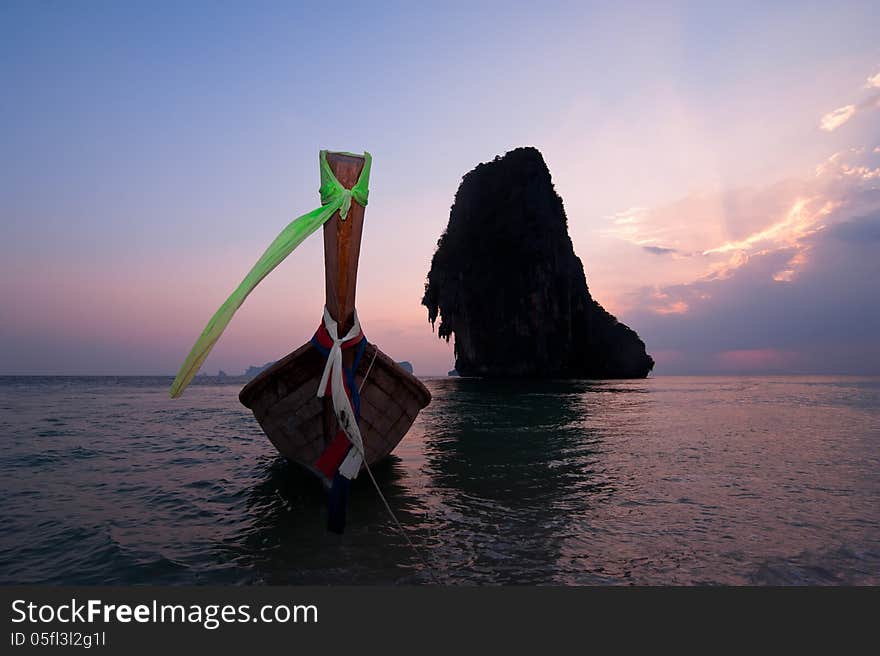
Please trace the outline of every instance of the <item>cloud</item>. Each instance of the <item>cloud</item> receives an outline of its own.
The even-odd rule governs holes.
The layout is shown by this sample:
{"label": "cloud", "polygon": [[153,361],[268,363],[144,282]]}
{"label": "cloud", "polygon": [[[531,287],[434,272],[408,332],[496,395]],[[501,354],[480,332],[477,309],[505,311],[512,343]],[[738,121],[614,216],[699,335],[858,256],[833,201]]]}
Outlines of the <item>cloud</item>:
{"label": "cloud", "polygon": [[[838,222],[873,210],[871,202],[858,203],[866,198],[865,193],[880,188],[880,154],[876,149],[858,148],[834,154],[816,167],[812,176],[775,183],[763,188],[746,188],[692,195],[658,208],[641,208],[608,217],[612,224],[605,232],[636,247],[652,258],[643,262],[655,284],[665,286],[728,278],[755,257],[776,254],[784,255],[777,269],[767,275],[774,283],[791,283],[809,262],[813,245],[812,237]],[[617,306],[618,312],[628,309],[625,295]],[[621,223],[620,218],[625,215],[628,221]],[[661,268],[655,262],[666,262]]]}
{"label": "cloud", "polygon": [[766,227],[739,240],[727,242],[719,246],[704,251],[704,255],[734,251],[746,251],[763,244],[780,244],[793,245],[813,231],[823,228],[818,222],[833,209],[833,202],[824,200],[820,197],[805,198],[799,197],[794,202],[783,217]]}
{"label": "cloud", "polygon": [[[880,373],[880,303],[875,302],[880,295],[880,145],[876,141],[838,152],[798,176],[768,184],[693,193],[663,205],[636,207],[607,217],[602,233],[627,259],[629,280],[620,277],[614,296],[614,312],[641,334],[651,353],[657,354],[657,373]],[[877,72],[852,101],[821,117],[821,128],[829,133],[880,109],[880,76]],[[651,281],[635,288],[630,280]]]}
{"label": "cloud", "polygon": [[863,111],[876,109],[880,109],[880,93],[875,93],[860,102],[857,107],[857,111]]}
{"label": "cloud", "polygon": [[[825,131],[832,132],[846,123],[856,115],[868,111],[880,108],[880,93],[875,93],[855,104],[848,104],[823,115],[820,120],[820,128]],[[865,89],[876,89],[880,88],[880,71],[869,78],[864,86]]]}
{"label": "cloud", "polygon": [[683,301],[675,301],[669,304],[654,308],[654,312],[661,315],[674,314],[685,314],[689,309],[688,304]]}
{"label": "cloud", "polygon": [[676,253],[678,252],[677,249],[657,246],[652,246],[642,246],[643,250],[652,254],[658,255],[662,255]]}
{"label": "cloud", "polygon": [[845,178],[849,178],[866,182],[874,180],[880,180],[880,160],[872,156],[880,153],[880,147],[876,147],[868,155],[865,148],[855,148],[845,152],[835,153],[824,162],[816,167],[816,177],[839,180]]}
{"label": "cloud", "polygon": [[[783,252],[756,255],[726,279],[702,280],[676,287],[644,290],[643,307],[626,315],[625,321],[637,330],[651,351],[679,354],[658,366],[656,374],[697,373],[880,373],[880,348],[875,337],[880,331],[880,306],[875,302],[880,271],[880,240],[859,240],[837,230],[820,232],[811,237],[812,257],[800,274],[785,284],[775,282],[772,276],[791,254]],[[880,210],[860,223],[858,234],[880,232]],[[658,296],[670,309],[679,304],[687,305],[687,313],[658,311]]]}
{"label": "cloud", "polygon": [[822,130],[830,132],[844,124],[854,116],[857,108],[853,105],[846,105],[826,114],[821,118],[820,125]]}
{"label": "cloud", "polygon": [[880,218],[877,216],[862,216],[841,223],[835,226],[831,234],[840,239],[847,242],[860,243],[880,242]]}
{"label": "cloud", "polygon": [[[664,208],[644,208],[639,224],[653,232],[668,229],[668,237],[680,238],[676,225],[700,222],[699,237],[688,242],[697,250],[690,258],[644,256],[645,278],[654,278],[652,268],[679,266],[684,273],[679,282],[641,287],[624,296],[620,316],[644,338],[650,352],[659,351],[657,373],[880,373],[880,304],[876,303],[880,286],[880,152],[875,148],[858,148],[836,154],[815,168],[815,175],[758,189],[705,194],[671,204],[676,213]],[[625,237],[636,243],[642,235],[637,231]]]}

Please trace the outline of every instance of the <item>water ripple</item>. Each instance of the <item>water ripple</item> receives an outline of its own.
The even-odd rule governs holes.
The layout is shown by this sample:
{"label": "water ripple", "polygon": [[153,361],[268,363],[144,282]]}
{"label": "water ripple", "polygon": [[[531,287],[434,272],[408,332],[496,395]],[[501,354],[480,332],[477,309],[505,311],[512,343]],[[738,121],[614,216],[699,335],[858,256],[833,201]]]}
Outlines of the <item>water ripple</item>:
{"label": "water ripple", "polygon": [[[660,378],[639,381],[493,382],[451,378],[426,381],[434,397],[396,453],[375,472],[385,494],[442,581],[455,584],[877,584],[880,577],[880,380],[864,378]],[[198,380],[181,401],[167,399],[168,378],[0,378],[1,438],[0,583],[90,584],[183,583],[275,584],[280,583],[426,583],[431,578],[392,524],[366,478],[355,481],[345,536],[325,532],[324,492],[314,480],[279,458],[249,412],[237,403],[240,381]]]}

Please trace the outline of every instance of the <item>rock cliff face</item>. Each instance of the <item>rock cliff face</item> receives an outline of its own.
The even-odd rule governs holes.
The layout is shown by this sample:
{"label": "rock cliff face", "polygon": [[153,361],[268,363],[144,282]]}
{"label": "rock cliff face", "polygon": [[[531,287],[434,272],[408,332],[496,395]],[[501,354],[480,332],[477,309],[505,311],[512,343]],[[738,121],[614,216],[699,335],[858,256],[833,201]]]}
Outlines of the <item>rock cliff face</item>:
{"label": "rock cliff face", "polygon": [[647,375],[655,365],[637,334],[603,309],[589,294],[581,260],[574,254],[561,198],[555,193],[547,167],[538,149],[518,148],[479,166],[465,175],[458,190],[446,230],[433,257],[423,298],[432,326],[439,317],[438,335],[447,340],[454,335],[456,370],[463,376],[527,377],[639,378]]}

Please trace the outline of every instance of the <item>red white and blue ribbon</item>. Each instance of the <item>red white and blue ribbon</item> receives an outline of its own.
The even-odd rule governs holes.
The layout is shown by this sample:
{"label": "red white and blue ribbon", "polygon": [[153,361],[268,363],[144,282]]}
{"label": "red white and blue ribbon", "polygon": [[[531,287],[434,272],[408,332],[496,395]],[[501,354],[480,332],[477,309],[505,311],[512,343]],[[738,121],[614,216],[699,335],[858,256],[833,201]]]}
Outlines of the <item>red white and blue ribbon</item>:
{"label": "red white and blue ribbon", "polygon": [[[338,325],[325,307],[323,321],[312,339],[312,343],[327,359],[317,392],[319,398],[330,395],[340,430],[315,463],[316,468],[332,481],[337,473],[350,480],[357,476],[364,459],[364,444],[359,428],[359,396],[354,375],[366,345],[366,339],[362,331],[355,310],[352,327],[344,337],[338,337]],[[356,347],[354,363],[350,369],[343,366],[342,352]]]}

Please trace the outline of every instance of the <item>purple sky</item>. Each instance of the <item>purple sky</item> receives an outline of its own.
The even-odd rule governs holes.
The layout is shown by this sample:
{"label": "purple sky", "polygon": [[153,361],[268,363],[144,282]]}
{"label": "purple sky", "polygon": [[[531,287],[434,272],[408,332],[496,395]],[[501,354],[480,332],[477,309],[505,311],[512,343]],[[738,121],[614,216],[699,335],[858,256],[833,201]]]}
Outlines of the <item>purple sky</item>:
{"label": "purple sky", "polygon": [[[452,348],[433,335],[420,301],[428,266],[461,176],[477,164],[523,144],[543,152],[567,211],[572,239],[594,297],[641,334],[658,363],[654,373],[880,373],[880,309],[880,71],[876,3],[732,3],[726,8],[684,4],[559,4],[473,3],[335,5],[332,12],[349,17],[348,33],[324,19],[326,5],[177,3],[4,3],[0,9],[0,70],[4,92],[0,110],[0,213],[0,374],[173,374],[208,319],[284,224],[317,205],[319,148],[373,152],[374,166],[360,267],[358,310],[368,337],[395,358],[411,360],[418,374],[443,374],[452,367]],[[323,300],[322,240],[314,236],[264,281],[245,303],[203,368],[234,373],[282,356],[308,339],[319,321]]]}

